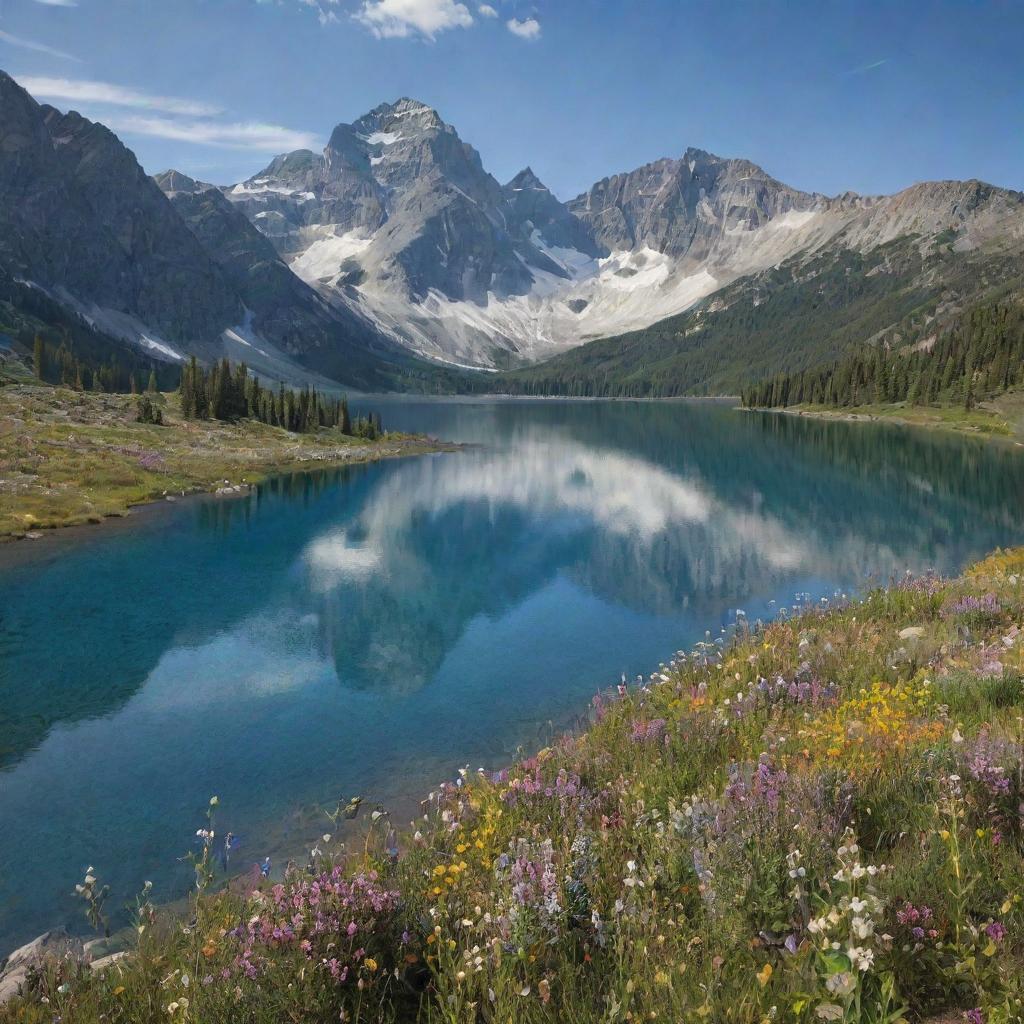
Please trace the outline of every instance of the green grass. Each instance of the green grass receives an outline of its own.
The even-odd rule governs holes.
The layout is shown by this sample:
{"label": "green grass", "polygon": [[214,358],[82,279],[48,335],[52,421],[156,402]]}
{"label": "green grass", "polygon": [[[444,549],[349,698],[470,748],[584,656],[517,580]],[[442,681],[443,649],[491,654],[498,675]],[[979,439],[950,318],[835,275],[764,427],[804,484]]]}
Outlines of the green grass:
{"label": "green grass", "polygon": [[392,434],[377,442],[368,442],[325,429],[315,434],[296,434],[250,420],[233,423],[182,420],[176,394],[158,396],[166,424],[160,427],[135,422],[136,400],[132,396],[88,393],[42,386],[18,385],[0,387],[0,542],[37,530],[99,521],[108,516],[124,515],[130,506],[164,497],[211,490],[226,484],[255,483],[269,475],[316,465],[338,465],[438,449],[421,438]]}
{"label": "green grass", "polygon": [[[587,727],[497,774],[473,772],[435,792],[396,842],[387,812],[359,822],[330,807],[306,863],[277,880],[253,873],[224,886],[211,869],[216,835],[195,858],[197,884],[186,911],[152,908],[143,895],[127,958],[99,973],[70,961],[48,963],[32,978],[29,993],[0,1013],[2,1022],[332,1021],[533,1022],[891,1022],[970,1012],[988,1024],[1020,1021],[1024,1012],[1024,748],[1024,550],[997,553],[956,580],[908,578],[857,601],[792,609],[763,629],[740,624],[727,644],[706,643],[660,667],[643,685],[596,697]],[[82,899],[101,928],[102,864]],[[219,808],[211,804],[209,821],[196,822],[216,833]]]}
{"label": "green grass", "polygon": [[917,406],[904,403],[888,404],[867,404],[839,409],[832,407],[806,403],[792,406],[780,411],[792,414],[844,420],[883,420],[965,433],[1007,438],[1024,438],[1024,409],[1016,405],[1011,395],[986,403],[969,411],[960,406]]}

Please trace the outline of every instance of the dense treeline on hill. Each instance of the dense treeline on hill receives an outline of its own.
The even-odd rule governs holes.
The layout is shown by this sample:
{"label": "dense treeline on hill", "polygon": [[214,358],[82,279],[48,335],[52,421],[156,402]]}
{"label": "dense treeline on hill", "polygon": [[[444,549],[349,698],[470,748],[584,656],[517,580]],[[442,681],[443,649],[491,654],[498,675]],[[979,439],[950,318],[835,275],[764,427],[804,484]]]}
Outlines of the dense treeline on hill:
{"label": "dense treeline on hill", "polygon": [[244,363],[233,365],[226,359],[206,370],[194,357],[182,368],[180,388],[182,411],[187,419],[233,420],[250,418],[297,433],[311,432],[324,427],[338,428],[342,433],[374,440],[383,432],[380,416],[374,413],[352,420],[346,398],[334,399],[308,387],[300,391],[285,388],[282,383],[276,391],[261,384],[258,378],[250,375]]}
{"label": "dense treeline on hill", "polygon": [[116,393],[137,393],[151,384],[150,390],[171,389],[176,386],[179,375],[178,367],[165,363],[120,358],[111,352],[104,353],[83,351],[63,340],[56,345],[46,341],[41,334],[37,334],[32,344],[34,374],[42,381],[82,390]]}
{"label": "dense treeline on hill", "polygon": [[167,390],[176,386],[179,374],[177,366],[150,358],[127,343],[121,343],[97,331],[87,320],[59,305],[41,290],[19,282],[0,272],[0,333],[7,335],[14,344],[14,353],[35,370],[36,376],[48,383],[90,390],[128,393],[134,389],[141,391],[146,385],[151,373],[156,373],[159,388]]}
{"label": "dense treeline on hill", "polygon": [[902,402],[915,405],[960,404],[970,410],[978,400],[993,396],[1024,383],[1024,306],[1018,302],[1004,301],[983,304],[964,313],[932,345],[894,351],[882,344],[863,348],[830,366],[792,374],[779,374],[743,390],[742,401],[746,407],[783,407],[806,403],[839,407]]}

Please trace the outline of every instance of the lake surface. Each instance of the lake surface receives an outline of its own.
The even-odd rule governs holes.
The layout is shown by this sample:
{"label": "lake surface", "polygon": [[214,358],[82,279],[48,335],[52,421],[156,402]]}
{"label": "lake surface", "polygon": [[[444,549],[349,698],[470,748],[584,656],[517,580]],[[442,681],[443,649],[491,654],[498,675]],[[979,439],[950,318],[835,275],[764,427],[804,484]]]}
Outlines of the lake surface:
{"label": "lake surface", "polygon": [[740,413],[721,403],[475,402],[377,402],[387,425],[481,445],[464,451],[281,479],[240,500],[207,498],[145,510],[129,520],[0,552],[0,953],[56,924],[83,925],[71,892],[88,864],[113,888],[108,906],[117,911],[151,878],[161,899],[177,898],[188,888],[187,852],[211,794],[221,799],[218,829],[242,836],[233,868],[302,852],[329,825],[321,809],[356,793],[410,818],[417,798],[463,765],[499,767],[578,719],[597,690],[653,669],[673,652],[732,622],[737,608],[765,617],[803,592],[819,598],[909,569],[951,572],[997,545],[1024,542],[1024,460],[1020,448],[899,428]]}

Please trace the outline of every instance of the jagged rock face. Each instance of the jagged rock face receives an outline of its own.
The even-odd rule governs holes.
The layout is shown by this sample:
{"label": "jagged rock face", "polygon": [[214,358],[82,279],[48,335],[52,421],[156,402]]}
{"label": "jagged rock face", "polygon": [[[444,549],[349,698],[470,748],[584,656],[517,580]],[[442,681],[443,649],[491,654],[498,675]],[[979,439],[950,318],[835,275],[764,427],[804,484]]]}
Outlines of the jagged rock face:
{"label": "jagged rock face", "polygon": [[335,304],[354,305],[404,344],[437,357],[462,359],[487,363],[495,350],[517,351],[515,332],[466,323],[465,316],[443,326],[429,309],[451,303],[482,309],[491,303],[530,295],[539,274],[569,281],[574,274],[548,248],[568,246],[588,260],[600,254],[587,228],[541,185],[533,198],[499,184],[483,167],[479,154],[430,108],[412,99],[381,105],[353,123],[337,125],[321,158],[305,151],[279,158],[251,179],[224,192],[272,242],[298,275],[321,290]]}
{"label": "jagged rock face", "polygon": [[1015,246],[1024,240],[1024,194],[1000,188],[975,180],[963,181],[942,181],[919,183],[892,196],[858,199],[843,197],[835,203],[856,206],[856,212],[844,229],[843,238],[850,247],[863,250],[909,234],[928,240],[949,231],[955,235],[954,248],[964,251],[990,246],[1003,248]]}
{"label": "jagged rock face", "polygon": [[213,184],[202,182],[192,178],[174,169],[169,170],[153,176],[153,181],[169,199],[179,193],[197,194],[216,188]]}
{"label": "jagged rock face", "polygon": [[271,342],[275,348],[309,365],[341,372],[342,378],[364,386],[373,386],[372,368],[368,365],[375,351],[393,360],[396,355],[365,320],[344,307],[331,305],[289,269],[272,244],[216,186],[208,186],[173,170],[155,177],[176,211],[217,264],[244,304],[246,319],[226,332],[225,343],[234,358],[252,363],[262,340]]}
{"label": "jagged rock face", "polygon": [[[48,293],[50,299],[88,319],[98,333],[116,345],[131,344],[160,359],[179,360],[189,356],[244,360],[265,375],[300,382],[317,378],[299,363],[359,387],[380,387],[393,377],[395,365],[409,358],[353,310],[331,304],[292,273],[268,239],[217,188],[172,170],[152,180],[111,131],[78,115],[37,104],[14,80],[0,72],[0,273]],[[303,161],[292,156],[280,162],[291,174]]]}
{"label": "jagged rock face", "polygon": [[535,230],[547,246],[576,250],[594,259],[608,255],[609,247],[600,244],[585,219],[574,215],[565,204],[559,201],[537,177],[529,166],[504,186],[509,212],[509,220],[530,237]]}
{"label": "jagged rock face", "polygon": [[724,160],[697,149],[688,149],[680,160],[662,159],[631,172],[604,179],[568,204],[569,209],[592,230],[597,240],[613,251],[627,251],[645,247],[697,266],[729,252],[731,237],[762,228],[774,218],[790,213],[823,209],[828,202],[822,197],[790,189],[747,160]]}
{"label": "jagged rock face", "polygon": [[478,154],[432,109],[411,99],[378,107],[352,124],[339,124],[321,158],[305,151],[276,159],[263,173],[226,193],[272,241],[294,271],[336,305],[354,307],[400,343],[435,358],[485,366],[529,362],[595,338],[635,329],[682,311],[729,282],[804,252],[809,256],[828,246],[866,250],[907,233],[921,234],[922,245],[952,227],[960,247],[971,248],[1015,237],[1024,219],[1017,194],[970,183],[932,183],[892,197],[826,196],[793,190],[747,160],[720,158],[697,148],[603,180],[569,203],[561,203],[528,167],[503,187],[484,169]]}
{"label": "jagged rock face", "polygon": [[[479,155],[429,107],[408,99],[378,107],[354,123],[337,125],[321,158],[305,151],[277,159],[257,176],[226,191],[308,281],[335,287],[353,284],[425,299],[433,289],[453,298],[483,300],[489,290],[504,294],[527,291],[533,281],[517,256],[517,248],[532,249],[529,241],[511,236],[505,214],[506,196],[497,182],[484,171]],[[527,251],[524,258],[544,263],[542,254]]]}
{"label": "jagged rock face", "polygon": [[201,246],[175,215],[163,195],[112,133],[74,113],[65,114],[38,104],[9,77],[0,72],[0,195],[0,260],[12,276],[35,283],[99,321],[108,318],[113,326],[128,329],[130,320],[141,323],[172,345],[183,345],[216,336],[228,323],[239,321],[242,306]]}

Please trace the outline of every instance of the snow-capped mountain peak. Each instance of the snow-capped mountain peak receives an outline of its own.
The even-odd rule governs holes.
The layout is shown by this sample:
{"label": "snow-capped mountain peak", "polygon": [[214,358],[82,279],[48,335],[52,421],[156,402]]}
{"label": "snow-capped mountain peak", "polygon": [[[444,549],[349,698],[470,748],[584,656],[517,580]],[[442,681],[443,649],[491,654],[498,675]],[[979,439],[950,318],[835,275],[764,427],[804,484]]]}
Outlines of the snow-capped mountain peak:
{"label": "snow-capped mountain peak", "polygon": [[961,221],[972,223],[971,245],[995,235],[994,197],[972,207],[966,199],[929,187],[913,197],[828,197],[791,188],[748,160],[722,158],[698,148],[605,178],[568,203],[560,202],[528,165],[503,186],[485,170],[479,154],[432,107],[406,96],[335,128],[322,155],[301,151],[276,158],[261,174],[226,191],[298,274],[333,304],[356,310],[401,344],[435,359],[485,367],[538,359],[594,338],[639,328],[683,310],[738,276],[762,270],[796,254],[834,244],[865,250],[891,234],[891,226],[934,233]]}

